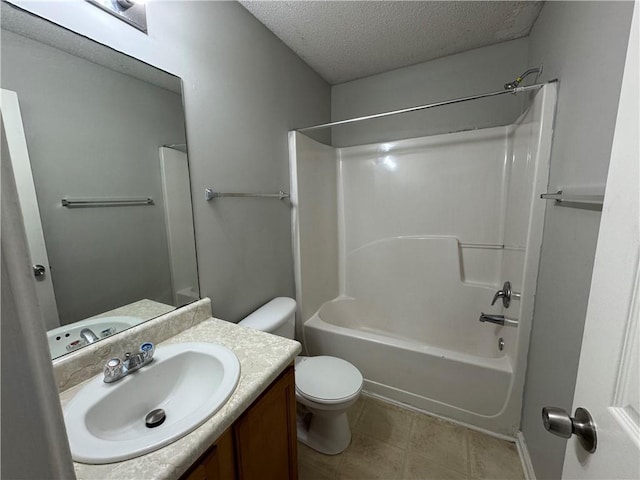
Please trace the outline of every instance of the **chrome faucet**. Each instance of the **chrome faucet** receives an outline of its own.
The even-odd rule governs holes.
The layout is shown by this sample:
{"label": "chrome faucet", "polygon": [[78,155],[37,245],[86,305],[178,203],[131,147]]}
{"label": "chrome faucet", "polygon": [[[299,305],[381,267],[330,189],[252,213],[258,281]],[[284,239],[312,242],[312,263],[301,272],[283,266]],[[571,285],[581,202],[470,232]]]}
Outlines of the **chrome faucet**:
{"label": "chrome faucet", "polygon": [[140,352],[133,354],[129,352],[125,353],[123,360],[116,358],[112,358],[106,362],[104,369],[104,383],[112,383],[137,370],[152,361],[155,348],[152,342],[146,342],[140,345]]}
{"label": "chrome faucet", "polygon": [[99,338],[91,329],[87,328],[83,328],[80,332],[80,337],[88,344],[94,343],[95,342],[99,340]]}

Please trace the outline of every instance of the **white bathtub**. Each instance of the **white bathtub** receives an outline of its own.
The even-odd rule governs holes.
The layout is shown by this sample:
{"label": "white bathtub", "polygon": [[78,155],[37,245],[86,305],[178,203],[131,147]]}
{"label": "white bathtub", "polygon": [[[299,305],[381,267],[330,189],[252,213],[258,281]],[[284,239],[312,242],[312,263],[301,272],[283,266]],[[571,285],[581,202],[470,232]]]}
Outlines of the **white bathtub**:
{"label": "white bathtub", "polygon": [[466,353],[442,348],[378,329],[365,327],[363,320],[378,314],[362,302],[349,298],[339,298],[325,303],[304,325],[305,345],[310,355],[334,355],[345,359],[357,366],[365,378],[365,390],[448,418],[494,430],[489,422],[478,421],[480,417],[497,417],[506,405],[509,395],[512,377],[512,365],[507,355],[498,356],[492,351],[488,351],[483,355]]}

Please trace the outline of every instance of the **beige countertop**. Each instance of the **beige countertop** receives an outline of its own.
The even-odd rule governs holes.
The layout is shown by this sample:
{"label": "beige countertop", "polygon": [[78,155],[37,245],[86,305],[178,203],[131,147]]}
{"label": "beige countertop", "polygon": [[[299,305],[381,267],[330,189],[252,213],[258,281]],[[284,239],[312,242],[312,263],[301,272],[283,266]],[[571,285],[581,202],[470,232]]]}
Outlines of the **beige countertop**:
{"label": "beige countertop", "polygon": [[[160,449],[142,456],[116,463],[101,465],[74,463],[77,480],[136,479],[178,479],[253,402],[294,359],[302,349],[298,342],[236,325],[219,319],[210,318],[156,345],[158,349],[164,345],[187,342],[210,342],[222,345],[232,350],[239,359],[241,367],[240,379],[233,394],[224,406],[203,424],[191,433]],[[63,407],[85,383],[85,381],[61,393],[60,396]]]}
{"label": "beige countertop", "polygon": [[175,306],[166,304],[148,299],[143,299],[90,317],[90,319],[117,316],[128,316],[137,317],[143,322],[175,310]]}

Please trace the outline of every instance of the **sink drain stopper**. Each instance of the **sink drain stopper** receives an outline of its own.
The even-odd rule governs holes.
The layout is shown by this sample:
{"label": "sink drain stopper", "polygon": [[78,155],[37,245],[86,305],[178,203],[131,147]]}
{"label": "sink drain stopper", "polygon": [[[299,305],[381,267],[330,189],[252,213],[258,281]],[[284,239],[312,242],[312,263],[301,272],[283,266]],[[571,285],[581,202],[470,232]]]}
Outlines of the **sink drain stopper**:
{"label": "sink drain stopper", "polygon": [[146,427],[150,428],[154,428],[159,426],[165,421],[166,417],[165,411],[162,409],[155,409],[150,412],[146,415],[145,420]]}

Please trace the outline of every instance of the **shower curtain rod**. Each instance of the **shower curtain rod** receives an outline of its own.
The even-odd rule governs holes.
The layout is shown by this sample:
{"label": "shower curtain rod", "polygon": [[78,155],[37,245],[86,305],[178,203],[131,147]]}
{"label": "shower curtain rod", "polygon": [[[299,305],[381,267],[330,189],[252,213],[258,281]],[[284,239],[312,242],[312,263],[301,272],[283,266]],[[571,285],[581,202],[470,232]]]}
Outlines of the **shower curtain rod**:
{"label": "shower curtain rod", "polygon": [[517,87],[512,89],[493,92],[454,99],[423,105],[375,114],[354,118],[327,123],[308,127],[301,128],[296,130],[298,132],[303,132],[342,125],[362,121],[416,111],[473,100],[507,94],[514,94],[543,87],[544,85],[557,82],[557,79],[555,79],[544,83],[534,84],[527,86]]}

